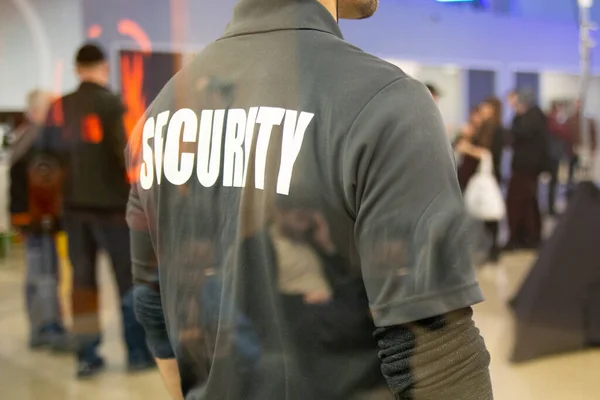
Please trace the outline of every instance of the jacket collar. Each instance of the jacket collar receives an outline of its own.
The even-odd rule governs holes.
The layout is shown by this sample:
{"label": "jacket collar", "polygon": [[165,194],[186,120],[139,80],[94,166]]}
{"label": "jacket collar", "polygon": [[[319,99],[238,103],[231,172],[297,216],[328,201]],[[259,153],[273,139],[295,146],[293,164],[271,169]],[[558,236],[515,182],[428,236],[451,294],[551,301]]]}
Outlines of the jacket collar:
{"label": "jacket collar", "polygon": [[240,0],[235,8],[233,17],[224,34],[224,38],[257,33],[285,30],[313,30],[329,33],[344,39],[338,24],[328,11],[317,0]]}

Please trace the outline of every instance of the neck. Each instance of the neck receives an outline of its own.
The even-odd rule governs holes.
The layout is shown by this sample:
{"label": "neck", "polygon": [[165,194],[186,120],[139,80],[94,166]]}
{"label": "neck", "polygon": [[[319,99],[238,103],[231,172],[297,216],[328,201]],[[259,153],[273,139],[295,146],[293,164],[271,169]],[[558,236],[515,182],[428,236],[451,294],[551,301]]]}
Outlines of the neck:
{"label": "neck", "polygon": [[91,83],[96,84],[100,86],[105,86],[104,80],[91,77],[88,77],[86,78],[81,79],[81,83]]}
{"label": "neck", "polygon": [[102,86],[106,86],[107,84],[104,74],[101,73],[101,71],[93,70],[85,70],[79,72],[79,78],[81,83],[87,82],[88,83],[93,83]]}
{"label": "neck", "polygon": [[318,0],[318,2],[322,4],[328,11],[337,22],[338,18],[337,13],[338,13],[337,6],[337,1],[339,0]]}

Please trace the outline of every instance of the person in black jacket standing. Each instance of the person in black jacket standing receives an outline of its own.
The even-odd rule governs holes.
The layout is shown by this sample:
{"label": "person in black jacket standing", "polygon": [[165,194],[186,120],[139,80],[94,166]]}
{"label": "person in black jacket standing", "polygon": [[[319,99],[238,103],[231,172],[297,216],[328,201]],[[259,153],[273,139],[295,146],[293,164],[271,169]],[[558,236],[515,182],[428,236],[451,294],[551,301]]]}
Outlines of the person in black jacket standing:
{"label": "person in black jacket standing", "polygon": [[101,49],[89,43],[79,50],[76,57],[76,68],[81,84],[76,91],[63,97],[52,106],[44,137],[43,149],[56,156],[65,174],[63,189],[63,201],[65,225],[69,240],[69,255],[74,271],[72,300],[73,312],[73,332],[76,339],[78,366],[77,376],[81,378],[93,375],[103,368],[104,362],[97,352],[100,341],[100,326],[97,276],[97,255],[99,250],[105,250],[111,259],[121,301],[125,343],[127,348],[129,370],[140,370],[152,367],[154,363],[146,346],[144,331],[135,318],[133,310],[131,260],[129,231],[125,219],[125,212],[129,191],[129,187],[123,153],[127,142],[123,121],[124,108],[120,100],[106,88],[109,78],[108,64]]}
{"label": "person in black jacket standing", "polygon": [[541,109],[535,105],[529,93],[522,93],[514,92],[509,95],[509,100],[516,114],[513,120],[511,132],[511,137],[513,152],[512,171],[507,194],[507,209],[510,237],[506,250],[511,250],[523,248],[537,248],[541,240],[541,216],[538,201],[538,179],[540,174],[547,166],[547,118]]}
{"label": "person in black jacket standing", "polygon": [[63,324],[58,294],[58,263],[55,236],[59,228],[59,207],[57,207],[60,177],[57,169],[48,168],[48,164],[36,156],[35,146],[52,100],[51,94],[40,90],[34,90],[28,96],[27,121],[16,129],[15,138],[10,147],[10,208],[12,225],[22,234],[24,239],[27,270],[26,275],[26,299],[30,330],[29,346],[33,349],[48,347],[56,351],[64,351],[69,349],[68,338]]}

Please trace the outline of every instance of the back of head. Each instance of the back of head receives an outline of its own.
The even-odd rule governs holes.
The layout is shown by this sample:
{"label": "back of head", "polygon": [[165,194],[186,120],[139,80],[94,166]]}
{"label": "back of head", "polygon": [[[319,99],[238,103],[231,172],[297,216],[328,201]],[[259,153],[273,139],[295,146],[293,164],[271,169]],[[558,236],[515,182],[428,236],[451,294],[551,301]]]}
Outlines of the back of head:
{"label": "back of head", "polygon": [[106,59],[105,55],[102,49],[98,46],[91,43],[89,43],[82,46],[78,51],[76,55],[75,61],[77,66],[84,67],[91,67],[100,63],[104,62]]}
{"label": "back of head", "polygon": [[104,51],[97,45],[89,43],[82,46],[78,51],[75,58],[75,61],[77,72],[81,81],[90,81],[102,85],[107,85],[109,77],[107,60]]}
{"label": "back of head", "polygon": [[494,123],[500,125],[502,121],[503,113],[503,105],[502,101],[498,98],[494,96],[491,96],[485,100],[485,103],[489,104],[492,108],[494,113],[493,118]]}
{"label": "back of head", "polygon": [[526,89],[522,89],[518,90],[519,102],[524,106],[528,108],[529,108],[535,105],[535,95],[532,89],[528,88],[524,88]]}

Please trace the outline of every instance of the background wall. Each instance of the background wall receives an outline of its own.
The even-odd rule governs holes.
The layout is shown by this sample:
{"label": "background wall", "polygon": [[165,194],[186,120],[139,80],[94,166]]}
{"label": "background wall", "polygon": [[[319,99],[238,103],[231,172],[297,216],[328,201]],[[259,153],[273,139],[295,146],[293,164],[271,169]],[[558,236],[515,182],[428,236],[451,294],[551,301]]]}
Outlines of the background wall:
{"label": "background wall", "polygon": [[393,1],[381,1],[381,9],[373,18],[363,21],[345,21],[341,24],[348,40],[379,55],[390,57],[402,54],[403,59],[420,61],[426,64],[446,62],[474,63],[481,62],[491,62],[503,64],[518,63],[559,68],[576,68],[579,62],[578,49],[578,28],[575,20],[567,22],[539,20],[495,15],[491,13],[475,12],[468,8],[456,8],[431,1],[415,0]]}
{"label": "background wall", "polygon": [[[491,12],[477,12],[468,7],[458,7],[429,0],[381,0],[381,9],[372,19],[361,21],[342,21],[341,25],[347,40],[386,59],[410,60],[421,65],[442,66],[452,64],[464,69],[491,69],[496,71],[496,91],[502,97],[514,84],[514,71],[537,71],[578,72],[578,36],[576,0],[502,0],[515,15],[497,15]],[[237,0],[1,0],[0,8],[0,109],[22,108],[23,97],[29,88],[41,85],[62,90],[70,89],[76,83],[70,69],[73,52],[89,33],[110,51],[114,61],[120,48],[139,48],[139,32],[157,51],[171,48],[196,50],[217,38],[225,28]],[[453,123],[457,108],[464,114],[467,107],[442,104],[444,115]],[[31,29],[18,4],[26,4],[38,18]],[[593,13],[600,22],[600,2],[595,3]],[[123,29],[123,21],[132,22],[137,30]],[[600,75],[600,66],[595,66],[595,72]],[[440,79],[439,86],[445,85],[444,80]]]}
{"label": "background wall", "polygon": [[81,41],[83,32],[82,11],[79,1],[69,0],[1,0],[0,5],[0,110],[19,110],[23,108],[27,91],[37,87],[61,92],[75,86],[75,78],[71,69],[73,53]]}
{"label": "background wall", "polygon": [[[569,22],[577,21],[578,17],[578,5],[576,0],[522,0],[518,1],[514,1],[514,10],[517,15],[525,18]],[[593,11],[600,10],[600,8],[596,5]]]}
{"label": "background wall", "polygon": [[454,134],[459,128],[463,121],[463,116],[466,108],[464,102],[455,100],[463,98],[465,81],[458,67],[452,65],[442,66],[430,66],[424,65],[419,68],[414,76],[422,82],[434,84],[440,91],[441,95],[439,102],[439,107],[447,127],[449,133]]}
{"label": "background wall", "polygon": [[[496,74],[496,94],[502,97],[515,85],[514,76],[515,71],[538,72],[547,69],[564,72],[579,71],[577,8],[573,6],[576,0],[510,0],[515,16],[497,15],[491,12],[477,12],[468,7],[456,7],[431,0],[381,0],[380,10],[372,19],[361,21],[342,21],[341,26],[347,40],[370,52],[390,60],[409,60],[414,65],[426,65],[442,68],[449,64],[465,69],[495,70]],[[171,47],[179,51],[189,48],[198,49],[219,37],[229,21],[236,0],[132,0],[125,2],[118,0],[82,0],[85,31],[98,24],[104,28],[100,41],[115,54],[120,47],[136,47],[135,42],[114,28],[122,18],[135,21],[147,35],[155,49],[164,50]],[[468,111],[463,98],[456,106],[440,104],[449,125],[464,117]],[[444,78],[434,78],[442,86],[446,85]]]}
{"label": "background wall", "polygon": [[576,75],[548,72],[540,74],[540,102],[543,109],[548,110],[552,100],[561,99],[573,99],[578,96],[579,88],[579,77]]}
{"label": "background wall", "polygon": [[[561,99],[573,99],[577,98],[579,90],[579,76],[572,74],[567,74],[552,72],[545,72],[540,75],[540,104],[545,110],[549,109],[552,100]],[[586,113],[600,122],[600,77],[594,77],[590,82],[588,86],[588,94],[586,102]]]}

